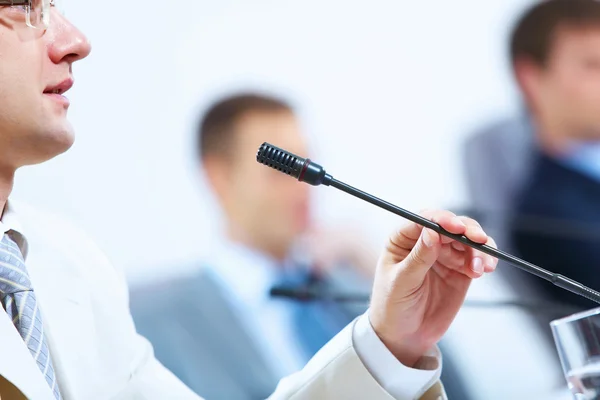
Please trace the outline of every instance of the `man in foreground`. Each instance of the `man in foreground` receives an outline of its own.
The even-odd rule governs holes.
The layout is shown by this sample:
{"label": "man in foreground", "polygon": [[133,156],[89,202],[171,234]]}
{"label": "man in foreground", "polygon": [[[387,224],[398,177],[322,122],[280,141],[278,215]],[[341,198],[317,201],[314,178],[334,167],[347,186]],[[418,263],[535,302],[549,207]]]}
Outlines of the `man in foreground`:
{"label": "man in foreground", "polygon": [[[66,18],[56,11],[53,0],[0,2],[0,52],[2,59],[0,70],[0,170],[0,296],[0,397],[39,400],[62,399],[199,399],[156,360],[149,342],[137,334],[129,311],[127,286],[122,275],[82,233],[62,220],[18,205],[9,200],[16,169],[45,161],[65,152],[73,144],[73,131],[66,118],[69,103],[64,94],[72,84],[72,64],[90,54],[90,46],[86,39]],[[489,257],[414,224],[408,224],[390,237],[378,263],[370,310],[349,325],[316,354],[303,370],[281,381],[271,399],[445,399],[440,382],[441,359],[435,345],[455,318],[472,280],[494,270],[496,261]],[[464,234],[475,242],[494,244],[475,221],[443,211],[423,213],[452,233]],[[211,315],[207,315],[205,323],[210,324]]]}

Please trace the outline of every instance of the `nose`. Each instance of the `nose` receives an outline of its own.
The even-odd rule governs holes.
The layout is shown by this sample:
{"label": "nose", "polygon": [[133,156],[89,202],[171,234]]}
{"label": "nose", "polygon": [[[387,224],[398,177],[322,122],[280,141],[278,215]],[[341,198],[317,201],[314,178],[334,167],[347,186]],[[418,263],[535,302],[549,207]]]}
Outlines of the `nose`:
{"label": "nose", "polygon": [[86,36],[67,19],[57,11],[52,8],[50,20],[50,25],[45,35],[48,41],[49,47],[49,54],[52,61],[56,64],[63,62],[67,62],[71,64],[88,56],[91,51],[91,45]]}

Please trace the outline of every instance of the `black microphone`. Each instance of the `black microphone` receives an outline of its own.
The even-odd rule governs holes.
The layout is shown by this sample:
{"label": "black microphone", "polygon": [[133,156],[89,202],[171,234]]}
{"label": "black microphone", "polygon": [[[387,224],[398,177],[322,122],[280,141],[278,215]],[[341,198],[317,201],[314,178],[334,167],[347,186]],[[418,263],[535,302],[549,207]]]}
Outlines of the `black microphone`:
{"label": "black microphone", "polygon": [[298,301],[322,301],[327,300],[337,302],[356,302],[363,303],[368,302],[370,298],[368,294],[352,293],[347,294],[326,292],[314,286],[307,285],[307,286],[292,287],[280,286],[271,287],[270,296],[275,297],[286,298]]}
{"label": "black microphone", "polygon": [[266,165],[295,178],[301,182],[305,182],[315,186],[323,184],[329,186],[334,179],[326,173],[323,167],[313,162],[309,159],[299,157],[267,143],[263,143],[258,150],[257,161],[262,164]]}
{"label": "black microphone", "polygon": [[[365,293],[342,293],[326,291],[316,287],[308,286],[293,287],[277,286],[270,289],[270,297],[289,299],[295,301],[307,302],[312,301],[328,301],[338,303],[363,303],[367,304],[370,300],[370,295]],[[565,315],[573,314],[582,310],[576,307],[557,302],[547,301],[498,300],[465,300],[462,306],[468,308],[502,308],[513,307],[537,313],[542,311]]]}
{"label": "black microphone", "polygon": [[299,181],[308,183],[314,186],[324,185],[333,187],[368,202],[436,232],[496,258],[503,260],[522,270],[548,281],[559,287],[572,292],[600,304],[600,293],[587,287],[580,283],[562,275],[554,273],[502,251],[487,245],[477,243],[470,240],[466,236],[450,233],[436,223],[355,188],[335,179],[325,171],[323,167],[307,158],[302,158],[270,144],[265,142],[260,147],[257,154],[257,161],[261,163],[293,177]]}

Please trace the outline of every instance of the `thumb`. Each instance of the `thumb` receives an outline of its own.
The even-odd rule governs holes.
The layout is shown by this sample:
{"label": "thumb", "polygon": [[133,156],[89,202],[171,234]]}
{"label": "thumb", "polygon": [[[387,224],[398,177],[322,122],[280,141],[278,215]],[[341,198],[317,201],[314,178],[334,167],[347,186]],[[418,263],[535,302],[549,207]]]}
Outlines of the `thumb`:
{"label": "thumb", "polygon": [[429,229],[423,229],[419,238],[407,257],[400,263],[400,269],[415,277],[424,278],[437,259],[441,249],[441,239],[439,234]]}

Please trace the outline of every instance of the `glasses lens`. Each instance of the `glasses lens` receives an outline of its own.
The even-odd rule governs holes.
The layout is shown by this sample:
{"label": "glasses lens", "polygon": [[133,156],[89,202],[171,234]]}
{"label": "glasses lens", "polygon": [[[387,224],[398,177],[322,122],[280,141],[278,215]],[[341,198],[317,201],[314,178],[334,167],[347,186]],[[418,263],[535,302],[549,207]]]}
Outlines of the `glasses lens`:
{"label": "glasses lens", "polygon": [[47,29],[49,22],[49,16],[50,0],[30,0],[28,5],[26,7],[26,19],[27,25],[33,28],[40,29]]}
{"label": "glasses lens", "polygon": [[27,24],[31,27],[39,29],[46,29],[49,27],[51,10],[54,8],[60,13],[64,15],[64,0],[30,0],[29,4],[27,7]]}

